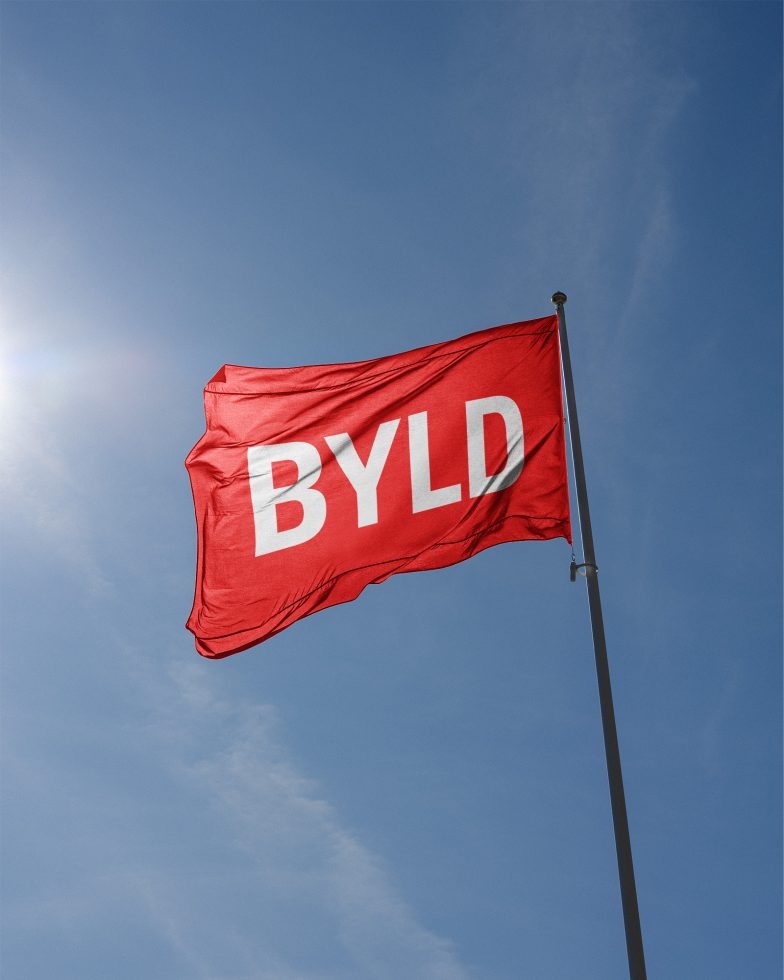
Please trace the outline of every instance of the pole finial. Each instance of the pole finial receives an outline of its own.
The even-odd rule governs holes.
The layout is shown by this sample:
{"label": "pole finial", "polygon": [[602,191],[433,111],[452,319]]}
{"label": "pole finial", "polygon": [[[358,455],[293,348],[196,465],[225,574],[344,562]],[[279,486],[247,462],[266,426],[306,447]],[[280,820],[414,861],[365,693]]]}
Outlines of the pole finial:
{"label": "pole finial", "polygon": [[566,294],[560,291],[556,291],[552,296],[551,299],[554,305],[559,305],[564,303],[568,300]]}

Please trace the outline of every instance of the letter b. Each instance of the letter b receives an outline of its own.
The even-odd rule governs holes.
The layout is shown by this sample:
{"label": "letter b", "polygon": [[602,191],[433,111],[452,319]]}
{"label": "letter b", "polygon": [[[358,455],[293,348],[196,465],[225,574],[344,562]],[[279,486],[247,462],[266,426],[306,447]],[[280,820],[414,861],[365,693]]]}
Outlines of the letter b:
{"label": "letter b", "polygon": [[[315,536],[323,527],[326,517],[326,502],[322,493],[312,487],[321,474],[321,461],[317,449],[307,442],[294,442],[285,444],[252,446],[247,449],[249,480],[255,527],[255,556],[259,556],[299,545]],[[282,531],[278,530],[276,509],[277,505],[294,500],[302,505],[303,517],[299,525]],[[297,480],[293,485],[280,487],[273,486],[272,463],[281,461],[294,462],[297,468]]]}

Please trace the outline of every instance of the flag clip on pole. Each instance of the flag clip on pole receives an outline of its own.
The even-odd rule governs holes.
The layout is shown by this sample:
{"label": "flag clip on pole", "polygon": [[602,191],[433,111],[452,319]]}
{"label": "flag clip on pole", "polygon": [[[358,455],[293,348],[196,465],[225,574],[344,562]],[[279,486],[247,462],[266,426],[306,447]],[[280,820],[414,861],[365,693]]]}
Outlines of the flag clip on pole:
{"label": "flag clip on pole", "polygon": [[598,572],[598,567],[590,563],[584,563],[578,564],[573,555],[570,565],[570,581],[576,581],[577,574],[580,569],[591,567],[596,572]]}
{"label": "flag clip on pole", "polygon": [[584,569],[589,603],[612,813],[630,976],[631,980],[647,980],[626,806],[608,662],[592,530],[566,326],[564,307],[567,297],[563,292],[555,292],[552,297],[557,313],[564,385],[584,562],[579,566],[573,558],[570,567],[570,579],[575,582],[578,569]]}

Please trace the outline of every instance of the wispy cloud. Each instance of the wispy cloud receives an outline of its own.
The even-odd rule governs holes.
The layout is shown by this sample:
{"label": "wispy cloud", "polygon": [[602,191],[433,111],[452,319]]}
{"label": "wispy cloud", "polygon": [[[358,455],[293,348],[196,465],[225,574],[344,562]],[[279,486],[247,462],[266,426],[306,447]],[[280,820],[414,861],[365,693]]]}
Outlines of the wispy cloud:
{"label": "wispy cloud", "polygon": [[[446,980],[462,980],[470,975],[459,961],[453,944],[420,924],[414,912],[398,893],[383,862],[343,823],[334,807],[319,794],[317,785],[302,775],[289,757],[279,736],[276,712],[272,706],[252,703],[231,704],[214,693],[215,680],[197,663],[188,669],[178,668],[173,676],[178,705],[176,721],[172,713],[156,736],[170,746],[169,735],[176,730],[178,747],[170,758],[174,771],[208,801],[227,834],[244,852],[257,887],[267,893],[267,901],[276,901],[291,909],[305,930],[313,926],[304,910],[308,909],[333,946],[331,955],[345,961],[334,977]],[[276,978],[332,975],[323,972],[305,973],[302,965],[285,964],[278,951],[279,963],[256,975]],[[205,752],[193,753],[197,730],[222,733],[215,744]],[[258,944],[245,935],[246,957],[251,963],[258,962]],[[269,947],[263,955],[275,954],[275,940],[268,937]],[[197,923],[191,922],[189,930],[198,933]]]}
{"label": "wispy cloud", "polygon": [[[494,19],[477,15],[466,34],[460,62],[471,66],[472,86],[463,95],[463,109],[475,142],[492,161],[492,170],[508,183],[507,205],[519,222],[520,246],[499,273],[499,290],[519,298],[521,289],[538,298],[545,289],[564,288],[580,305],[582,322],[590,323],[597,372],[616,333],[620,316],[632,312],[667,266],[675,236],[669,155],[673,130],[696,85],[682,70],[682,58],[661,58],[662,47],[650,33],[663,31],[662,24],[649,22],[634,5],[588,4],[517,5],[513,17]],[[685,41],[674,24],[666,49],[675,53]]]}
{"label": "wispy cloud", "polygon": [[[396,886],[393,873],[344,820],[316,783],[302,772],[286,747],[276,707],[236,693],[222,682],[214,665],[138,648],[122,637],[103,636],[104,655],[113,661],[126,700],[114,725],[47,719],[52,734],[34,708],[6,719],[6,791],[27,799],[25,824],[14,823],[17,806],[9,806],[14,839],[22,854],[36,855],[21,889],[5,898],[6,964],[11,969],[35,946],[57,949],[66,974],[88,954],[94,971],[120,955],[127,975],[205,980],[466,980],[471,972],[461,962],[455,943],[428,928]],[[106,947],[106,928],[120,920],[124,930]],[[104,700],[98,677],[90,679],[90,699]],[[93,746],[85,759],[83,739]]]}

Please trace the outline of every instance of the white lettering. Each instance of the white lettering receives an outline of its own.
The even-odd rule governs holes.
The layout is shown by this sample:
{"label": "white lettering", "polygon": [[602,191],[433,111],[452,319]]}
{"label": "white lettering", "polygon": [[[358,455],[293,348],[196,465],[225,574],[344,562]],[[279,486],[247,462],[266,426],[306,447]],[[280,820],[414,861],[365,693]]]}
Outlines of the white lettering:
{"label": "white lettering", "polygon": [[363,465],[349,435],[345,433],[324,437],[343,472],[356,492],[358,528],[378,523],[378,511],[377,486],[388,456],[400,420],[396,419],[379,425],[366,465]]}
{"label": "white lettering", "polygon": [[[505,489],[517,480],[522,470],[524,461],[524,439],[522,418],[517,404],[507,396],[497,395],[466,402],[469,482],[469,494],[471,498]],[[502,415],[506,431],[507,459],[502,471],[493,475],[487,475],[486,468],[484,417],[490,414]]]}
{"label": "white lettering", "polygon": [[[324,494],[313,487],[322,473],[321,459],[317,448],[306,441],[254,446],[247,450],[249,481],[255,528],[255,555],[261,556],[302,544],[316,536],[326,522],[327,504]],[[503,394],[465,402],[469,498],[474,498],[508,488],[520,477],[524,463],[524,432],[521,414],[516,402]],[[358,529],[379,523],[378,489],[401,419],[395,419],[379,424],[366,463],[362,462],[350,435],[345,432],[323,437],[356,495]],[[408,416],[410,468],[413,514],[459,502],[462,498],[461,483],[437,488],[432,487],[427,411]],[[498,472],[489,475],[484,420],[491,415],[500,415],[505,429],[506,459]],[[279,530],[278,507],[287,503],[297,503],[303,514],[297,526]],[[277,463],[287,463],[296,467],[296,478],[288,486],[274,486],[273,465]]]}
{"label": "white lettering", "polygon": [[409,416],[408,423],[413,513],[417,513],[457,502],[461,499],[461,485],[457,484],[437,489],[431,489],[427,412],[422,412]]}
{"label": "white lettering", "polygon": [[[255,525],[255,555],[259,556],[301,544],[315,536],[323,527],[326,517],[326,502],[322,493],[312,488],[322,472],[318,450],[307,442],[293,442],[285,444],[252,446],[247,451],[251,496]],[[295,501],[302,505],[303,512],[302,521],[295,527],[278,531],[276,506],[289,501]],[[294,462],[297,468],[296,483],[278,488],[273,485],[272,462]]]}

